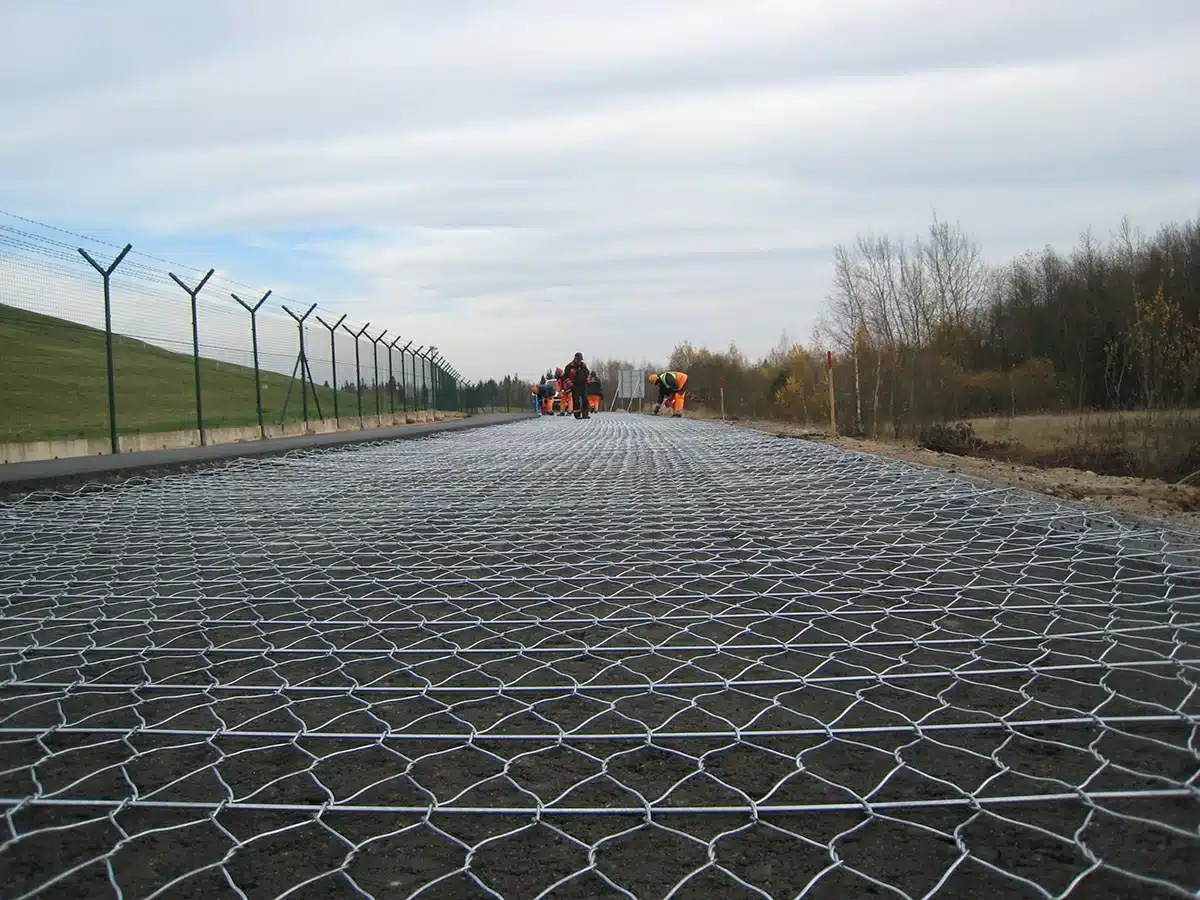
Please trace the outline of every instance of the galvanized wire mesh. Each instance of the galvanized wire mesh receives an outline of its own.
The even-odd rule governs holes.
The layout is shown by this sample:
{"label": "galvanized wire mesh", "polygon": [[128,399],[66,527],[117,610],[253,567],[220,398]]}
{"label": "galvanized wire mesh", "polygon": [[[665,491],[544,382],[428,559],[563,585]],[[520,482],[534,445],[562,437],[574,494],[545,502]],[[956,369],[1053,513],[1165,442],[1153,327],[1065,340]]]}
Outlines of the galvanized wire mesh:
{"label": "galvanized wire mesh", "polygon": [[613,414],[586,421],[547,419],[414,441],[299,455],[69,495],[38,495],[0,509],[0,796],[7,810],[0,860],[5,896],[478,897],[1115,897],[1190,896],[1197,888],[1200,569],[1192,535],[1130,525],[1016,492],[983,489],[947,474],[721,426]]}

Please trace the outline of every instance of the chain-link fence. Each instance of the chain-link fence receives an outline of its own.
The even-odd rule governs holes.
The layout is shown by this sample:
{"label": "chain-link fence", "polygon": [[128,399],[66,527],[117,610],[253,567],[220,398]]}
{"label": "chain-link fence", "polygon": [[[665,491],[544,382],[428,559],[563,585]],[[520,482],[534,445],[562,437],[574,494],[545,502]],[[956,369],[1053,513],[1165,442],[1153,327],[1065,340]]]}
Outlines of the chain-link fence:
{"label": "chain-link fence", "polygon": [[406,442],[235,463],[221,469],[63,495],[35,495],[0,510],[0,800],[6,808],[0,859],[5,897],[947,897],[1191,897],[1199,886],[1200,561],[1196,535],[1134,524],[1015,491],[983,489],[949,474],[715,424],[613,414],[588,422],[548,418]]}
{"label": "chain-link fence", "polygon": [[[0,212],[0,442],[122,435],[190,429],[281,425],[291,422],[369,417],[421,410],[458,408],[460,378],[436,349],[383,323],[367,323],[199,269],[171,262]],[[106,331],[106,305],[112,339],[111,396]]]}

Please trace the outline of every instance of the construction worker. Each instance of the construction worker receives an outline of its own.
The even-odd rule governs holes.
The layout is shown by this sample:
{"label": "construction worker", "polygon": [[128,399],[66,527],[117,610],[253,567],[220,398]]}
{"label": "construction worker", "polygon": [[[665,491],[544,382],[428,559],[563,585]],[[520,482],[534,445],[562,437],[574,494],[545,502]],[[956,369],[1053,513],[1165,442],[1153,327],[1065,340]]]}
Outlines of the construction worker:
{"label": "construction worker", "polygon": [[564,368],[564,379],[571,394],[571,407],[576,419],[589,419],[589,407],[587,391],[587,383],[590,373],[581,352],[575,352],[573,360]]}
{"label": "construction worker", "polygon": [[593,372],[588,375],[587,388],[589,410],[592,412],[597,412],[601,410],[603,403],[603,388],[601,382],[597,375]]}
{"label": "construction worker", "polygon": [[551,373],[547,373],[545,380],[541,383],[539,392],[541,405],[541,413],[544,415],[553,415],[554,411],[553,407],[556,390],[556,382]]}
{"label": "construction worker", "polygon": [[555,372],[555,390],[560,402],[558,415],[566,415],[569,411],[570,399],[570,395],[563,367],[558,367]]}
{"label": "construction worker", "polygon": [[658,399],[653,409],[655,416],[659,413],[659,406],[673,410],[673,417],[683,417],[684,390],[688,377],[686,373],[680,372],[664,372],[648,376],[650,383],[658,387]]}
{"label": "construction worker", "polygon": [[531,385],[531,390],[533,409],[535,415],[540,416],[542,412],[541,386],[537,384]]}

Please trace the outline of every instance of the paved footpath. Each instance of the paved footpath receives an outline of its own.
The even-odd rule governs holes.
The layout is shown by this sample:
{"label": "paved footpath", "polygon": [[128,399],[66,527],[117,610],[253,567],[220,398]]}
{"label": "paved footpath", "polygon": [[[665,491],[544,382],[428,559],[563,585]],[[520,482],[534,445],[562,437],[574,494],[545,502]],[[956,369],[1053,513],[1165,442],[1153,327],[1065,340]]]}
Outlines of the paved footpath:
{"label": "paved footpath", "polygon": [[711,423],[605,413],[589,421],[535,417],[429,437],[270,457],[0,505],[0,869],[5,897],[570,898],[1186,898],[1199,888],[1200,565],[1181,537],[1015,491],[992,489],[934,470]]}

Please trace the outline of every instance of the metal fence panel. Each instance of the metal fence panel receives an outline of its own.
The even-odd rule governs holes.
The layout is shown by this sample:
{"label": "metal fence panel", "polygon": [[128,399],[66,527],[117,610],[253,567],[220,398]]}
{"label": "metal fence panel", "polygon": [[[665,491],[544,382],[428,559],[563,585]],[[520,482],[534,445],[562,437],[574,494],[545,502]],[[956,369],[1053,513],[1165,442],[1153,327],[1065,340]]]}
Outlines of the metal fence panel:
{"label": "metal fence panel", "polygon": [[[415,359],[408,339],[388,323],[359,322],[318,306],[304,323],[305,359],[311,379],[302,393],[299,328],[284,308],[303,314],[311,305],[230,279],[219,272],[212,274],[195,297],[195,328],[190,290],[202,282],[208,269],[169,262],[133,249],[125,254],[122,247],[0,212],[0,335],[8,352],[0,354],[0,443],[112,435],[114,410],[118,435],[183,430],[257,426],[259,397],[265,424],[275,425],[332,416],[335,400],[341,417],[369,416],[426,407],[432,403],[433,359]],[[108,380],[105,347],[105,280],[108,284],[112,345],[112,403],[101,389],[76,396],[75,388],[104,386]],[[37,354],[39,366],[8,348],[9,343]],[[450,380],[450,366],[439,356],[440,378]],[[268,295],[252,320],[247,311]],[[378,338],[404,338],[394,348]],[[333,336],[323,322],[341,323]],[[445,391],[444,400],[453,403],[457,392]],[[108,279],[102,273],[117,259]],[[256,391],[255,362],[261,377]]]}

